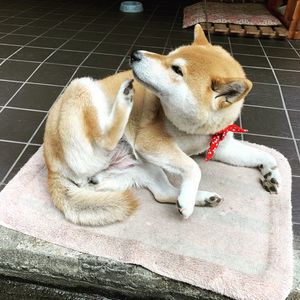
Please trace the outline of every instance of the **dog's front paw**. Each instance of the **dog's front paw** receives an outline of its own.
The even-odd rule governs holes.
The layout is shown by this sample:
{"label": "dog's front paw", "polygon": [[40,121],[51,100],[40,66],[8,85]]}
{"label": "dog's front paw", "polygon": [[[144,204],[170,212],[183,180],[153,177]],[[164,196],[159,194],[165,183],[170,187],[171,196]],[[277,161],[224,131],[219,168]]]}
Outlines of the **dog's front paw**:
{"label": "dog's front paw", "polygon": [[134,94],[134,90],[133,83],[134,79],[130,79],[123,82],[120,88],[120,92],[122,92],[124,99],[130,103],[132,103],[133,98]]}
{"label": "dog's front paw", "polygon": [[280,189],[281,179],[277,166],[276,167],[268,168],[267,168],[262,165],[260,165],[259,168],[262,174],[262,177],[260,178],[263,188],[271,194],[278,193]]}
{"label": "dog's front paw", "polygon": [[184,218],[184,219],[188,219],[192,214],[194,210],[194,205],[188,205],[180,203],[180,201],[178,198],[176,205],[177,203],[177,208],[179,212]]}
{"label": "dog's front paw", "polygon": [[214,207],[220,204],[223,200],[223,199],[221,196],[216,193],[204,191],[198,191],[197,196],[196,202],[196,206],[213,207]]}

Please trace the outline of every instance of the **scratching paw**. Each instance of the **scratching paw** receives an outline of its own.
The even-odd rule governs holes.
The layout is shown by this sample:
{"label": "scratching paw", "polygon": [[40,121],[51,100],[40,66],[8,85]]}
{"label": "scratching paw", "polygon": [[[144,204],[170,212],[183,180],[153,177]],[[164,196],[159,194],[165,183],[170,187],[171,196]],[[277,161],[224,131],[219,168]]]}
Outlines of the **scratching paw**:
{"label": "scratching paw", "polygon": [[262,185],[264,189],[268,192],[272,194],[276,194],[279,192],[280,188],[280,175],[277,167],[270,168],[266,170],[263,165],[260,165],[259,168],[261,170],[262,176],[260,179]]}
{"label": "scratching paw", "polygon": [[134,92],[133,83],[134,79],[129,79],[131,80],[127,80],[122,83],[121,89],[125,99],[126,100],[131,103],[133,99]]}
{"label": "scratching paw", "polygon": [[203,191],[198,191],[197,196],[196,202],[196,206],[213,207],[214,207],[220,204],[223,200],[223,198],[219,195],[215,193]]}

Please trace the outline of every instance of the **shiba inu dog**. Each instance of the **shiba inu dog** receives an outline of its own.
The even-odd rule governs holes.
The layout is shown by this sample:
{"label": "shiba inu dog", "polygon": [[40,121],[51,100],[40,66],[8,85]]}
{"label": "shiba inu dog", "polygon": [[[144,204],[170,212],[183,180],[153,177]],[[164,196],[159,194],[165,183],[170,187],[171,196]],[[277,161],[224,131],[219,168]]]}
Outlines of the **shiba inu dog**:
{"label": "shiba inu dog", "polygon": [[[195,206],[217,206],[223,197],[211,191],[198,190],[201,177],[201,171],[198,165],[190,156],[207,151],[210,145],[211,136],[234,122],[238,118],[245,98],[252,86],[238,62],[220,46],[213,46],[207,40],[200,26],[195,25],[193,44],[178,48],[167,55],[161,55],[144,51],[134,51],[131,56],[132,71],[123,72],[98,81],[87,78],[74,79],[50,110],[45,130],[44,145],[44,152],[48,173],[49,190],[56,207],[62,211],[67,219],[77,224],[94,225],[102,225],[122,220],[135,210],[138,202],[132,188],[144,187],[150,190],[158,202],[176,203],[180,213],[186,218],[191,216]],[[233,134],[229,133],[215,152],[214,159],[233,165],[260,168],[263,187],[270,192],[277,192],[280,186],[280,176],[275,159],[268,154],[234,139]],[[180,188],[175,188],[169,181],[165,171],[179,175],[182,179]]]}

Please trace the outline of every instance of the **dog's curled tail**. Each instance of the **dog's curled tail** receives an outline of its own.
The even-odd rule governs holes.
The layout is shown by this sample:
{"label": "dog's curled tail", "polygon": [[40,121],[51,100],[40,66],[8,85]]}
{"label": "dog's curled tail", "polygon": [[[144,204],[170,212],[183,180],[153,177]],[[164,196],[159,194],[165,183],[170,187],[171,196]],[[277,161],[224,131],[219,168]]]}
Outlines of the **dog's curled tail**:
{"label": "dog's curled tail", "polygon": [[48,185],[51,196],[56,207],[62,211],[68,220],[74,223],[82,225],[103,225],[123,220],[133,212],[137,208],[138,204],[137,200],[130,190],[124,191],[96,191],[88,187],[79,187],[67,179],[61,176],[57,173],[49,173],[48,178]]}

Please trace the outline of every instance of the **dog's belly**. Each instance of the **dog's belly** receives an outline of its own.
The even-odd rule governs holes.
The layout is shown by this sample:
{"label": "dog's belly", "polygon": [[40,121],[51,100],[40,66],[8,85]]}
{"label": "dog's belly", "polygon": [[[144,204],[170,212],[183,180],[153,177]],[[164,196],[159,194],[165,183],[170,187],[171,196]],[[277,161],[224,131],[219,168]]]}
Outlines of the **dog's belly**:
{"label": "dog's belly", "polygon": [[133,154],[132,148],[131,147],[124,137],[119,141],[119,142],[117,146],[113,151],[110,158],[109,165],[106,170],[119,169],[125,169],[133,166],[137,164],[137,162]]}

